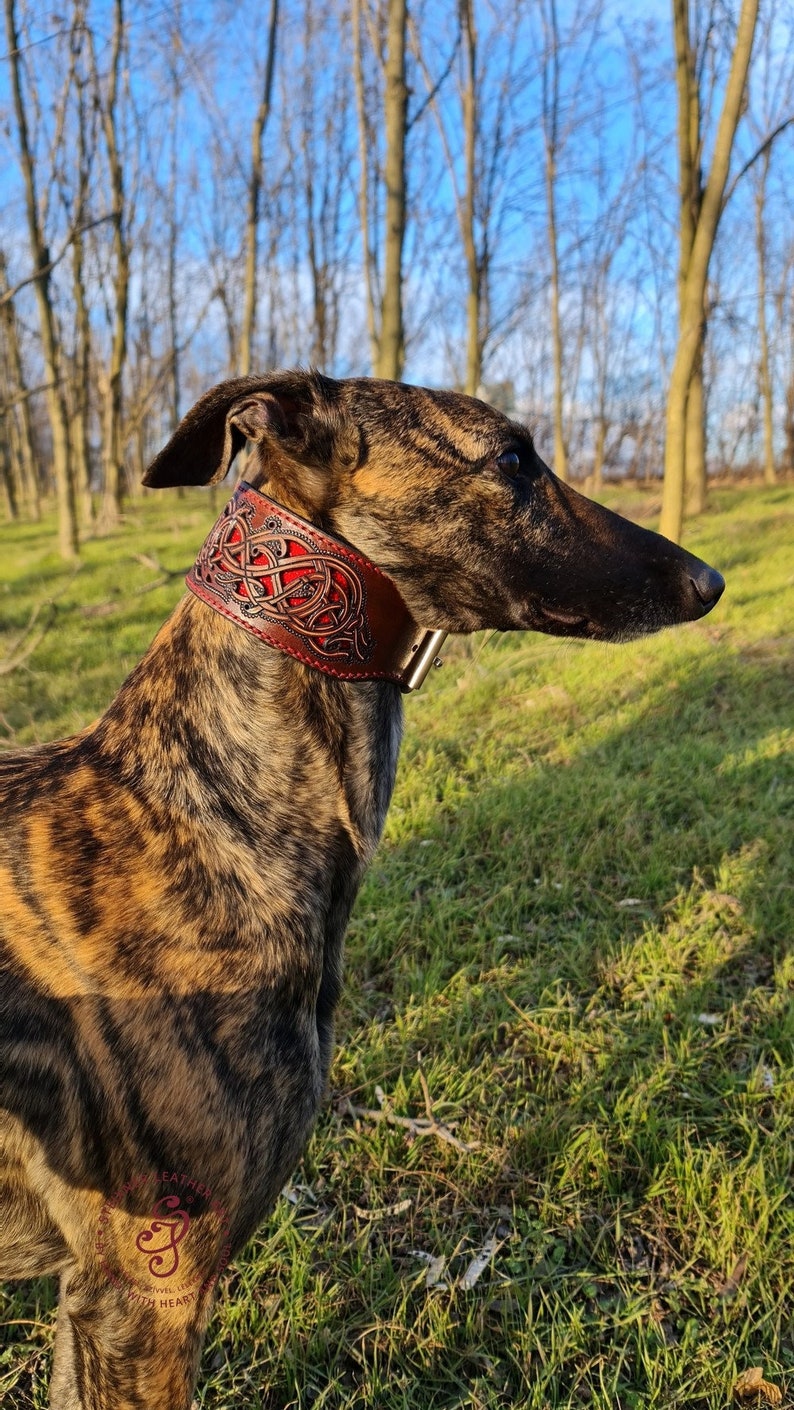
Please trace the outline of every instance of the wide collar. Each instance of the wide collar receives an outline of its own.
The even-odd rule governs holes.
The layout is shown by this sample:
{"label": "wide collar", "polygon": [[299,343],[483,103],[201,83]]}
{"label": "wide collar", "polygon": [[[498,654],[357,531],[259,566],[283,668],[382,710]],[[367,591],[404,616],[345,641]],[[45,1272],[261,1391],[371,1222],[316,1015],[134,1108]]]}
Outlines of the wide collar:
{"label": "wide collar", "polygon": [[196,596],[265,643],[329,675],[345,680],[391,680],[407,691],[417,688],[435,663],[446,633],[427,631],[417,625],[393,582],[362,554],[344,542],[326,534],[244,482],[239,485],[211,531],[185,581]]}

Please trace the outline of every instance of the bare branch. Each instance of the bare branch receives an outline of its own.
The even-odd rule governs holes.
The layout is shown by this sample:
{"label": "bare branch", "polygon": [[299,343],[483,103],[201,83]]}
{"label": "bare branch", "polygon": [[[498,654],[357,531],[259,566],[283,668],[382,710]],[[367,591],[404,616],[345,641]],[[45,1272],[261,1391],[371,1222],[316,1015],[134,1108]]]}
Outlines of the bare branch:
{"label": "bare branch", "polygon": [[455,1136],[448,1127],[439,1123],[433,1118],[410,1118],[397,1115],[387,1107],[376,1109],[358,1108],[348,1101],[347,1112],[356,1119],[387,1123],[408,1130],[413,1137],[432,1136],[462,1152],[469,1153],[479,1148],[477,1143],[465,1143]]}
{"label": "bare branch", "polygon": [[[0,295],[0,307],[12,301],[21,290],[48,275],[60,264],[77,238],[91,229],[115,219],[115,213],[112,212],[76,226],[70,231],[60,251],[56,256]],[[47,386],[55,384],[44,384]]]}
{"label": "bare branch", "polygon": [[[38,603],[34,608],[26,626],[11,651],[0,662],[0,676],[8,675],[21,666],[33,653],[41,642],[54,621],[55,615],[55,603],[51,600]],[[36,624],[44,609],[48,609],[42,624],[34,631]]]}
{"label": "bare branch", "polygon": [[409,26],[414,45],[414,52],[421,65],[428,88],[428,94],[417,110],[406,122],[406,132],[410,131],[423,115],[429,106],[433,104],[438,94],[449,76],[460,48],[461,34],[461,27],[457,30],[455,43],[447,63],[437,81],[431,86],[430,77],[423,61],[415,23],[412,16],[409,16]]}
{"label": "bare branch", "polygon": [[23,403],[35,396],[52,388],[54,384],[47,382],[38,385],[34,387],[21,390],[12,396],[0,403],[0,415],[4,415],[14,407]]}
{"label": "bare branch", "polygon": [[767,136],[754,153],[744,164],[734,177],[724,197],[722,204],[723,211],[729,202],[738,184],[742,178],[752,167],[770,148],[778,136],[788,128],[794,121],[794,112],[787,117],[771,132]]}

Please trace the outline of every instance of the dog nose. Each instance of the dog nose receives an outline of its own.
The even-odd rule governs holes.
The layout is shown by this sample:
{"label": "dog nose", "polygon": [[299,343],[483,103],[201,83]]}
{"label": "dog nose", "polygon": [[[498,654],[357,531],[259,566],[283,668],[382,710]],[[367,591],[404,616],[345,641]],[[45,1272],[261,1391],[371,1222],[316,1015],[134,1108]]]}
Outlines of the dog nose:
{"label": "dog nose", "polygon": [[719,572],[704,564],[697,575],[690,578],[696,593],[707,612],[714,606],[721,596],[725,587],[725,580]]}

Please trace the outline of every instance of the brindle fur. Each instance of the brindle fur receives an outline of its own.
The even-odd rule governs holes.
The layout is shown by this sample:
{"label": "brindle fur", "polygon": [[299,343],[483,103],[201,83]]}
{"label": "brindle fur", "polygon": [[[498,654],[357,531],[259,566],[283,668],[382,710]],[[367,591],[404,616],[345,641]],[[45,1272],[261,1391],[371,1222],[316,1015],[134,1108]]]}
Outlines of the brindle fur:
{"label": "brindle fur", "polygon": [[[391,683],[341,683],[268,648],[187,594],[101,719],[72,739],[0,758],[0,1278],[59,1274],[61,1287],[50,1404],[58,1410],[186,1410],[190,1403],[213,1291],[168,1314],[127,1300],[99,1268],[94,1240],[103,1201],[139,1171],[191,1171],[217,1192],[231,1213],[231,1254],[238,1253],[271,1208],[309,1138],[328,1076],[346,925],[360,881],[380,837],[394,781],[402,722],[401,692]],[[325,530],[346,538],[390,575],[421,626],[454,631],[524,628],[616,640],[703,615],[722,591],[720,576],[678,548],[584,500],[540,463],[527,431],[475,399],[367,379],[340,381],[302,372],[224,383],[199,401],[147,474],[149,484],[198,483],[222,477],[244,438],[257,442],[254,483]],[[211,1229],[193,1257],[204,1268],[218,1255]],[[496,460],[506,448],[518,451],[521,470]]]}

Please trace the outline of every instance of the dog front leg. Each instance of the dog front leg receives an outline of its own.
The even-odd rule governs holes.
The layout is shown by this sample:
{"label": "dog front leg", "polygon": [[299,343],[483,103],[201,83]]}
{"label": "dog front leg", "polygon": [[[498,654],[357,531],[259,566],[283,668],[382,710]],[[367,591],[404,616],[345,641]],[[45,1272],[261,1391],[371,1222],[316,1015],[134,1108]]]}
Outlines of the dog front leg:
{"label": "dog front leg", "polygon": [[189,1307],[163,1309],[131,1300],[123,1291],[109,1284],[98,1269],[81,1270],[75,1265],[62,1274],[50,1395],[50,1410],[190,1410],[202,1345],[213,1302],[213,1291],[203,1292]]}

